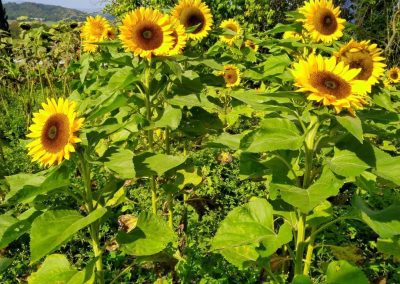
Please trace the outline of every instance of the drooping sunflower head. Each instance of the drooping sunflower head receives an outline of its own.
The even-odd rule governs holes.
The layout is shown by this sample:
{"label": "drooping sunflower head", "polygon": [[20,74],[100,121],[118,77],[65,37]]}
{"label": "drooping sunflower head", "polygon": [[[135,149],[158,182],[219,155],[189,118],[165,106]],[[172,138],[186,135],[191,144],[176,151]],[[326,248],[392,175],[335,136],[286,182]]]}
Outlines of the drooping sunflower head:
{"label": "drooping sunflower head", "polygon": [[379,79],[384,73],[385,64],[381,62],[385,58],[381,56],[382,50],[378,48],[376,44],[372,44],[368,41],[363,41],[359,42],[352,40],[350,42],[342,46],[339,51],[334,54],[337,58],[339,60],[350,66],[350,68],[360,68],[361,70],[355,79],[359,80],[363,80],[371,86],[377,83]]}
{"label": "drooping sunflower head", "polygon": [[224,20],[220,25],[221,28],[227,30],[233,34],[225,34],[220,36],[220,40],[230,45],[231,45],[239,38],[241,33],[241,29],[239,23],[236,21],[232,19],[228,19],[230,20]]}
{"label": "drooping sunflower head", "polygon": [[312,39],[317,42],[321,41],[325,43],[329,43],[343,36],[342,30],[343,32],[345,20],[339,17],[340,13],[340,8],[333,6],[332,0],[309,0],[304,6],[299,9],[299,11],[305,18],[298,20],[304,23],[304,28],[309,32]]}
{"label": "drooping sunflower head", "polygon": [[86,20],[81,29],[81,36],[83,48],[84,52],[94,52],[98,49],[98,45],[92,43],[95,42],[101,42],[105,40],[110,38],[109,36],[112,29],[108,21],[103,17],[98,15],[95,17],[89,16]]}
{"label": "drooping sunflower head", "polygon": [[391,67],[393,68],[389,69],[387,76],[389,81],[390,82],[395,84],[400,82],[400,68],[398,67]]}
{"label": "drooping sunflower head", "polygon": [[170,57],[171,56],[179,54],[181,54],[183,50],[186,46],[187,40],[187,35],[185,29],[185,27],[174,17],[170,16],[170,21],[173,32],[172,33],[173,40],[173,44],[169,52]]}
{"label": "drooping sunflower head", "polygon": [[255,52],[257,52],[259,48],[260,47],[251,40],[249,39],[245,41],[245,46],[251,49]]}
{"label": "drooping sunflower head", "polygon": [[120,31],[120,35],[119,36],[126,51],[129,51],[140,57],[149,58],[155,55],[167,55],[173,44],[173,37],[172,35],[173,31],[169,22],[169,17],[156,10],[142,7],[126,14],[122,21],[122,25],[119,27]]}
{"label": "drooping sunflower head", "polygon": [[75,110],[76,104],[66,99],[60,98],[58,102],[54,99],[49,100],[45,103],[41,104],[43,108],[33,115],[33,124],[29,127],[30,133],[26,136],[34,140],[27,145],[29,155],[32,156],[33,161],[37,161],[44,166],[50,166],[55,164],[59,164],[65,159],[70,159],[70,152],[75,152],[75,144],[82,141],[76,136],[76,132],[80,129],[83,122],[83,118],[77,118],[77,114]]}
{"label": "drooping sunflower head", "polygon": [[336,57],[324,58],[320,55],[311,54],[306,60],[301,60],[295,64],[292,73],[295,79],[295,84],[300,91],[308,93],[308,100],[316,101],[328,106],[333,106],[338,114],[343,108],[348,109],[352,114],[355,109],[361,109],[366,103],[366,95],[368,88],[364,81],[356,80],[356,76],[360,73],[361,69],[352,69],[343,62],[336,62]]}
{"label": "drooping sunflower head", "polygon": [[240,83],[241,78],[240,77],[240,71],[236,66],[232,65],[225,65],[223,71],[220,72],[224,79],[227,87],[234,87],[239,85]]}
{"label": "drooping sunflower head", "polygon": [[200,0],[182,0],[173,8],[172,15],[177,18],[180,22],[186,29],[192,30],[188,35],[189,39],[199,40],[207,36],[213,24],[213,18],[210,10],[208,6]]}

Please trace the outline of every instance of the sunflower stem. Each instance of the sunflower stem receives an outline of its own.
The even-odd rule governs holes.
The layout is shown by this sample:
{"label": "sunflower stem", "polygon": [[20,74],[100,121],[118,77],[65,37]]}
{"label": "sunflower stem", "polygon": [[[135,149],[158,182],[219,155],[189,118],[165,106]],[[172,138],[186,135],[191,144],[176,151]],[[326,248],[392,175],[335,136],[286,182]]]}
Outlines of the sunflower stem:
{"label": "sunflower stem", "polygon": [[306,257],[304,263],[304,267],[303,274],[307,276],[308,276],[310,270],[313,252],[314,248],[315,236],[315,227],[312,227],[311,235],[307,246]]}
{"label": "sunflower stem", "polygon": [[[151,80],[151,61],[149,60],[146,65],[144,82],[145,88],[146,117],[149,123],[151,123],[152,117],[150,86]],[[150,184],[152,195],[152,212],[157,215],[157,201],[156,182],[156,178],[154,175],[150,177]],[[148,149],[152,152],[154,152],[153,137],[154,136],[153,129],[149,129],[147,132],[148,140]]]}
{"label": "sunflower stem", "polygon": [[[99,237],[100,225],[98,220],[97,220],[91,224],[89,228],[90,235],[92,243],[92,247],[96,261],[96,277],[98,283],[103,284],[104,282],[104,275],[102,259],[103,251],[101,247]],[[79,169],[81,173],[84,182],[85,194],[84,193],[86,205],[89,214],[94,211],[93,198],[91,186],[91,182],[90,173],[91,169],[89,164],[85,158],[83,153],[79,154],[80,161],[80,165]]]}

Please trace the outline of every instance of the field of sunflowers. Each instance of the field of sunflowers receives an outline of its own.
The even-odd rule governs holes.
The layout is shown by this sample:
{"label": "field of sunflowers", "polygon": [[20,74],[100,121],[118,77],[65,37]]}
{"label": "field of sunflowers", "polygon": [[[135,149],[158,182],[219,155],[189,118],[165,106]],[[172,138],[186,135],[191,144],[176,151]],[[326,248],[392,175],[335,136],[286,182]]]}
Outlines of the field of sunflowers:
{"label": "field of sunflowers", "polygon": [[[337,284],[400,283],[400,10],[400,1],[342,1],[322,0],[291,1],[213,1],[191,0],[165,1],[137,1],[115,0],[105,7],[116,17],[111,21],[100,15],[88,17],[84,23],[61,22],[50,27],[21,24],[18,39],[6,34],[0,38],[0,104],[0,283],[64,284],[99,283],[318,283]],[[362,12],[363,26],[353,16]],[[372,18],[373,13],[380,13],[381,17]]]}

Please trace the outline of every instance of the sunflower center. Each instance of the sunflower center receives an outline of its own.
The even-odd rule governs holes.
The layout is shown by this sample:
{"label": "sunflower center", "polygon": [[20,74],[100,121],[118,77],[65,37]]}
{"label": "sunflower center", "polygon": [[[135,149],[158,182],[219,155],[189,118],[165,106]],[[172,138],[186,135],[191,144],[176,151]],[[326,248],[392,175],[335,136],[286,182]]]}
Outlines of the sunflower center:
{"label": "sunflower center", "polygon": [[391,78],[394,79],[398,79],[399,76],[397,72],[393,72],[391,75]]}
{"label": "sunflower center", "polygon": [[[236,26],[237,25],[230,24],[226,26],[225,29],[229,30],[235,33],[237,33],[237,29],[238,30]],[[223,36],[229,39],[231,39],[236,35],[226,34]]]}
{"label": "sunflower center", "polygon": [[356,68],[354,69],[360,68],[361,70],[359,74],[357,75],[355,79],[360,80],[368,80],[372,74],[373,72],[373,61],[371,56],[366,52],[358,51],[360,52],[348,52],[346,55],[345,61],[348,65],[349,63],[350,68]]}
{"label": "sunflower center", "polygon": [[57,135],[57,127],[53,125],[48,129],[48,131],[47,135],[49,139],[53,140]]}
{"label": "sunflower center", "polygon": [[317,13],[317,14],[314,18],[314,25],[317,31],[325,35],[330,35],[334,33],[337,29],[338,26],[336,18],[332,11],[326,8],[321,8]]}
{"label": "sunflower center", "polygon": [[336,81],[327,79],[327,80],[324,81],[325,88],[326,87],[330,89],[334,90],[336,89],[338,85]]}
{"label": "sunflower center", "polygon": [[135,27],[136,29],[136,33],[134,33],[134,39],[138,46],[139,47],[144,50],[153,50],[158,48],[162,45],[163,41],[163,32],[160,26],[155,23],[151,22],[144,22],[140,24],[139,24]]}
{"label": "sunflower center", "polygon": [[322,71],[311,74],[310,78],[310,82],[313,87],[317,89],[321,93],[333,96],[337,99],[347,98],[351,93],[351,85],[346,81],[340,77],[330,72],[325,71]]}
{"label": "sunflower center", "polygon": [[91,35],[97,38],[101,38],[103,35],[104,30],[104,26],[100,23],[94,23],[91,28]]}
{"label": "sunflower center", "polygon": [[41,140],[42,144],[46,151],[52,153],[56,153],[64,149],[65,145],[67,145],[69,141],[70,129],[69,120],[66,114],[61,113],[57,113],[50,116],[47,120],[44,126],[42,131]]}
{"label": "sunflower center", "polygon": [[143,38],[147,39],[151,39],[153,34],[151,30],[146,30],[144,31],[143,32]]}
{"label": "sunflower center", "polygon": [[203,14],[199,9],[195,8],[187,8],[183,13],[181,19],[183,20],[181,21],[185,27],[186,28],[196,27],[194,31],[191,32],[195,34],[201,32],[205,24],[205,18]]}
{"label": "sunflower center", "polygon": [[233,69],[229,69],[225,70],[224,78],[226,83],[229,84],[234,84],[237,80],[237,75],[235,70]]}

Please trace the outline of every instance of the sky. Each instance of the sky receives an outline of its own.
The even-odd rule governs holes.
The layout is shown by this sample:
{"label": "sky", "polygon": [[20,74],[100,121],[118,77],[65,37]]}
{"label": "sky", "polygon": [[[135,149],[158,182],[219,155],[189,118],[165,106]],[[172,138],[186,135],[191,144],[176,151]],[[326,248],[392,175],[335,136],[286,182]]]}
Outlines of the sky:
{"label": "sky", "polygon": [[96,11],[100,11],[104,5],[104,1],[100,0],[3,0],[3,3],[10,2],[14,2],[18,3],[25,2],[31,2],[45,4],[56,5],[80,10],[93,12]]}

